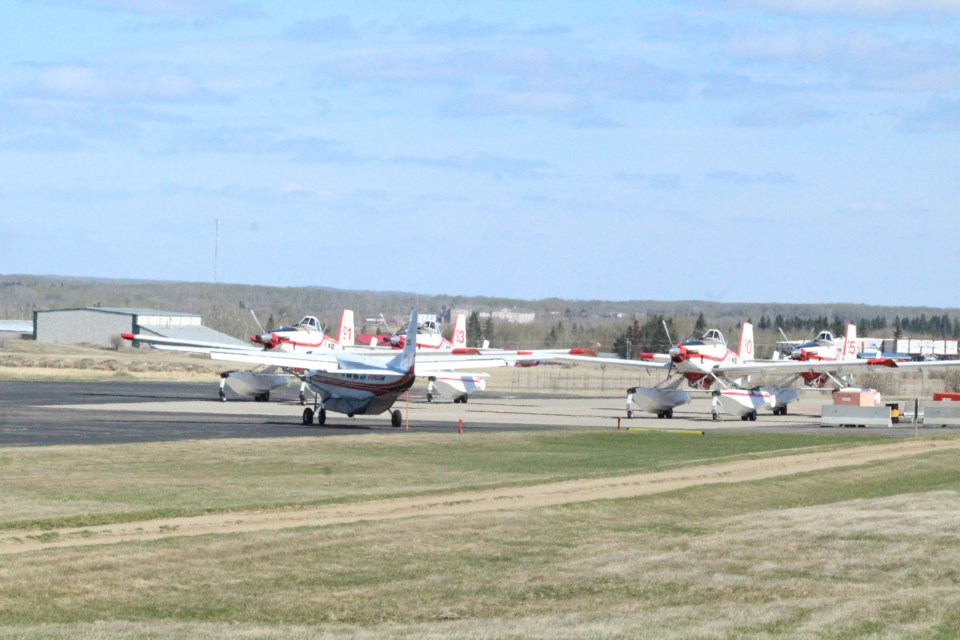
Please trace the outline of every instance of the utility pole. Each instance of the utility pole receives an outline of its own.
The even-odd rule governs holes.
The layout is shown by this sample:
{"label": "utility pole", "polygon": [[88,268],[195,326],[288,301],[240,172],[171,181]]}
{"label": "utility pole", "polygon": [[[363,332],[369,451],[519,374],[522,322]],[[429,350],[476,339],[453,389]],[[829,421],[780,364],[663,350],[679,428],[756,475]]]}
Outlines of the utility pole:
{"label": "utility pole", "polygon": [[219,229],[220,221],[219,216],[216,220],[215,248],[214,261],[214,284],[218,283],[218,275],[217,271],[218,263],[218,256],[219,234]]}

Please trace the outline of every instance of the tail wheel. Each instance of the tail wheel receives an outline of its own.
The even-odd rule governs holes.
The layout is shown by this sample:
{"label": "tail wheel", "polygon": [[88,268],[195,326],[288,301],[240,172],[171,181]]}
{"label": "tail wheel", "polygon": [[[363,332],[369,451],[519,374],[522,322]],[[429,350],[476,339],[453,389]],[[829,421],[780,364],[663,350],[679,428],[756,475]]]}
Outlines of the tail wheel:
{"label": "tail wheel", "polygon": [[312,409],[308,407],[304,409],[302,416],[302,421],[304,425],[310,425],[313,421],[314,413]]}
{"label": "tail wheel", "polygon": [[400,410],[394,410],[391,415],[391,423],[393,427],[401,427],[403,418]]}

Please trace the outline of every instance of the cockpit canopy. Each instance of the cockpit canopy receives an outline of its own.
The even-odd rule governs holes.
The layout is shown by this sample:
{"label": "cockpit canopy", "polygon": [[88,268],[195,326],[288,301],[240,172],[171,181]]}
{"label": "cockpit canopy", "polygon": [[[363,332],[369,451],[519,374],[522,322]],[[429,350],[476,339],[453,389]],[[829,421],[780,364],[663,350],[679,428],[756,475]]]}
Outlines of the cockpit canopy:
{"label": "cockpit canopy", "polygon": [[798,348],[811,348],[823,346],[832,346],[834,343],[834,335],[829,331],[821,331],[814,340],[800,344]]}
{"label": "cockpit canopy", "polygon": [[726,344],[722,333],[716,329],[707,330],[700,339],[693,339],[687,340],[680,344],[686,346],[693,346],[710,344],[711,345],[718,345],[725,346]]}
{"label": "cockpit canopy", "polygon": [[321,326],[317,318],[312,316],[305,316],[298,324],[298,326],[319,331],[321,331]]}

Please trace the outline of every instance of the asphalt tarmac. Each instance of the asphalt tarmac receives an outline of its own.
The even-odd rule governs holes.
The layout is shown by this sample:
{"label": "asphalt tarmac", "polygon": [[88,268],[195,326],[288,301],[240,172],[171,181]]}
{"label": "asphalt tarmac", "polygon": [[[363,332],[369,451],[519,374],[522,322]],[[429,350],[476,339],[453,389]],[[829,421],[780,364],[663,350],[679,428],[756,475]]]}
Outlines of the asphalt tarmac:
{"label": "asphalt tarmac", "polygon": [[819,423],[821,400],[798,403],[786,417],[762,413],[756,422],[744,422],[731,416],[716,422],[710,418],[709,400],[699,398],[676,410],[674,419],[666,420],[647,414],[627,420],[624,397],[535,396],[484,392],[473,395],[468,404],[455,404],[449,401],[428,403],[422,393],[412,393],[408,402],[403,398],[394,405],[404,413],[405,425],[392,429],[388,415],[349,417],[328,412],[327,425],[303,425],[296,387],[274,393],[270,403],[236,398],[221,403],[217,398],[217,384],[143,382],[46,382],[0,381],[0,447],[125,443],[238,438],[311,437],[353,434],[449,433],[518,430],[571,429],[663,429],[709,433],[731,431],[814,433],[826,436],[837,433],[900,436],[913,436],[919,432],[910,423],[892,428],[852,429],[820,428]]}

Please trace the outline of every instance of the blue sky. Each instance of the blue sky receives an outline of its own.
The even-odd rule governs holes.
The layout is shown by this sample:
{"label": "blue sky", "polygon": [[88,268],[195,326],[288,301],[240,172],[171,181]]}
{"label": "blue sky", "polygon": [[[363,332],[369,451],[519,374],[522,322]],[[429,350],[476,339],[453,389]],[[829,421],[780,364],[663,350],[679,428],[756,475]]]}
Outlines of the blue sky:
{"label": "blue sky", "polygon": [[0,273],[220,282],[516,297],[863,303],[960,307],[960,29],[960,4],[954,0],[717,0],[658,2],[249,2],[237,0],[14,0],[0,5],[4,34],[0,46]]}

